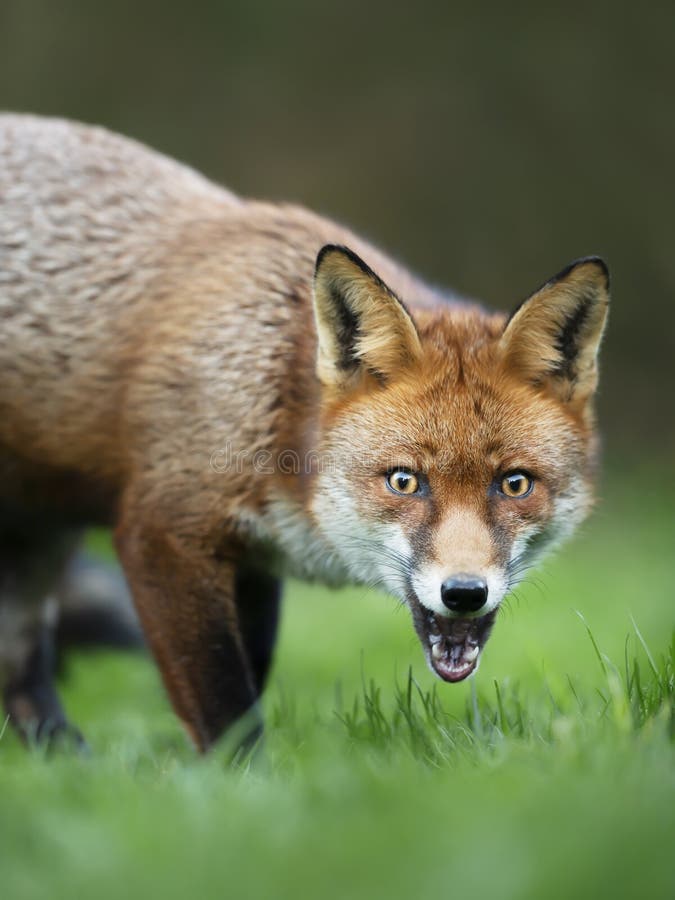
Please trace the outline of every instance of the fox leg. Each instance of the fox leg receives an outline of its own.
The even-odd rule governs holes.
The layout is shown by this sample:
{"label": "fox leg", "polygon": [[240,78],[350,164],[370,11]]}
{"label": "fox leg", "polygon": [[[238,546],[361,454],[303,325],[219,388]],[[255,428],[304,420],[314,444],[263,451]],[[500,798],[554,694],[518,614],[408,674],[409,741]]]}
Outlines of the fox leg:
{"label": "fox leg", "polygon": [[256,708],[258,692],[240,627],[235,600],[236,559],[217,557],[196,542],[179,538],[169,530],[158,528],[155,524],[145,525],[129,512],[116,531],[116,545],[147,641],[156,659],[171,702],[200,751],[205,752],[228,727],[249,714],[243,721],[245,732],[241,745],[250,745],[262,730]]}
{"label": "fox leg", "polygon": [[243,641],[249,658],[258,693],[262,693],[270,667],[279,624],[279,610],[281,595],[281,580],[262,572],[241,568],[237,572],[235,586],[236,601]]}
{"label": "fox leg", "polygon": [[60,578],[78,538],[71,535],[52,536],[28,533],[4,532],[0,535],[0,680],[5,711],[11,723],[25,740],[47,742],[64,733],[74,736],[78,743],[82,737],[68,722],[55,689],[55,658],[54,635],[58,617],[58,605],[55,592]]}

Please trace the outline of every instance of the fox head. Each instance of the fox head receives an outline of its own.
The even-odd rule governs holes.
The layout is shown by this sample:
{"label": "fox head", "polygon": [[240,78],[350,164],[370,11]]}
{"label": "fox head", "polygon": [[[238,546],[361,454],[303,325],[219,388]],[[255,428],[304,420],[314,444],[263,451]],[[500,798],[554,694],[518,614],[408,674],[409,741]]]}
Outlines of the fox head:
{"label": "fox head", "polygon": [[314,303],[318,342],[317,372],[322,386],[321,469],[316,476],[311,509],[318,527],[355,580],[379,585],[408,604],[429,665],[443,680],[459,681],[474,671],[503,599],[540,555],[570,533],[589,511],[596,449],[592,405],[597,379],[597,356],[608,310],[608,270],[598,257],[576,260],[524,301],[509,318],[458,304],[411,315],[402,301],[364,262],[347,248],[328,244],[318,255],[314,284]]}

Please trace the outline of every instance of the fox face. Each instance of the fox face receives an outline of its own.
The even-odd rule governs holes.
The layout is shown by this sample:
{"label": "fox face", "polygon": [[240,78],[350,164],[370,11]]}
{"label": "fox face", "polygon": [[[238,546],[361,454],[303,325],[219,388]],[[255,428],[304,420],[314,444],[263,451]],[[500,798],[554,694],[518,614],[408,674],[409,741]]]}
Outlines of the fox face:
{"label": "fox face", "polygon": [[354,580],[382,587],[408,605],[431,670],[448,682],[463,680],[475,670],[503,599],[541,555],[572,532],[591,507],[596,444],[591,403],[597,380],[597,353],[608,309],[608,276],[604,262],[592,257],[573,263],[526,300],[508,319],[470,306],[418,312],[414,319],[398,297],[357,257],[345,248],[327,246],[318,257],[314,289],[318,342],[318,373],[323,387],[320,468],[316,476],[310,507],[317,527]]}

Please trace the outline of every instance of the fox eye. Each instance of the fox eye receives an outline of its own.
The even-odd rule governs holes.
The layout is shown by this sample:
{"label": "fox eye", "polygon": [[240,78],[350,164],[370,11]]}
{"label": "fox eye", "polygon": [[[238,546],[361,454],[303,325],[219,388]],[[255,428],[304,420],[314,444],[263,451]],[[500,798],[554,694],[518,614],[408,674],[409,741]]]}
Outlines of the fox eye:
{"label": "fox eye", "polygon": [[533,485],[533,479],[523,471],[513,471],[503,476],[500,483],[500,492],[506,496],[512,498],[524,498],[531,492]]}
{"label": "fox eye", "polygon": [[413,474],[404,470],[395,470],[386,476],[387,483],[390,489],[399,494],[408,495],[414,494],[419,491],[420,485],[418,478]]}

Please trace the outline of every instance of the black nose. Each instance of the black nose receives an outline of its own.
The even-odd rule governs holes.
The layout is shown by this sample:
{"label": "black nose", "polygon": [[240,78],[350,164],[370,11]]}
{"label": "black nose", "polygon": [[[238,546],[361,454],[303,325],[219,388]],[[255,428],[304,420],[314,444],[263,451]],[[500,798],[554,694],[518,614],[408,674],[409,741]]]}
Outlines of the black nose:
{"label": "black nose", "polygon": [[453,612],[462,613],[476,612],[486,603],[488,594],[487,584],[485,580],[476,576],[458,575],[448,578],[441,586],[441,598],[444,605]]}

